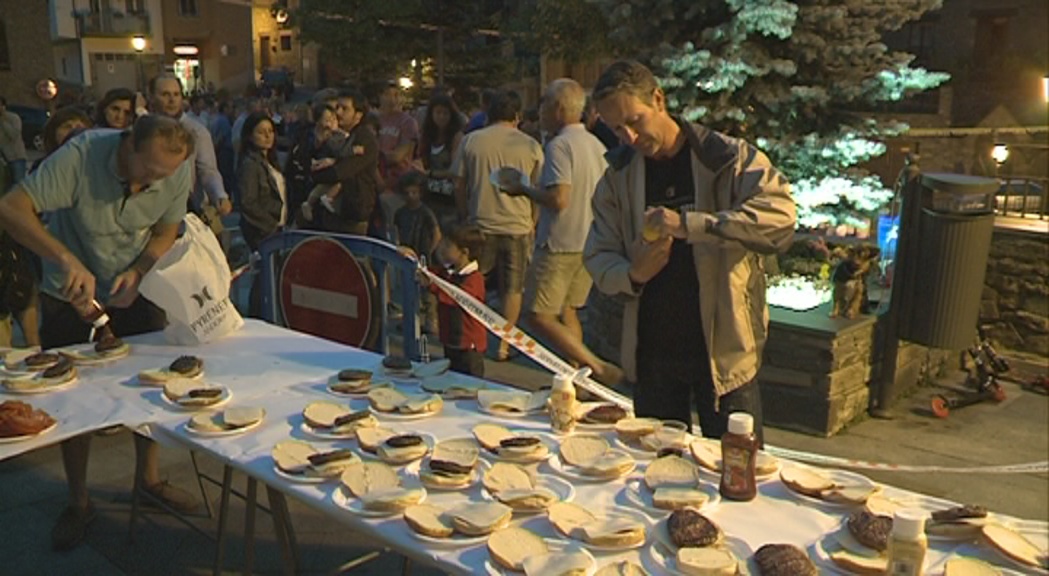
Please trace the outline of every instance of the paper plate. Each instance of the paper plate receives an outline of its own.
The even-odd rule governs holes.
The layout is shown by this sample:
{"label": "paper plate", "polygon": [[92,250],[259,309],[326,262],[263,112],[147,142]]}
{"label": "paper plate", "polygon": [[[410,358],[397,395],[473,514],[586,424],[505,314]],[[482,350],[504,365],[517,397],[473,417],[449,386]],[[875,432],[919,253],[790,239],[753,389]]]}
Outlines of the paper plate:
{"label": "paper plate", "polygon": [[476,391],[489,388],[484,382],[478,382],[467,380],[462,376],[456,373],[447,372],[438,376],[429,377],[422,379],[420,385],[422,390],[427,392],[445,395],[449,389],[457,386],[472,389],[473,393],[472,396],[460,395],[455,398],[472,399],[476,399]]}
{"label": "paper plate", "polygon": [[[843,545],[838,534],[842,530],[848,531],[845,519],[837,529],[817,539],[809,548],[812,552],[808,555],[818,567],[823,574],[827,571],[845,576],[852,576],[853,572],[837,564],[831,557],[831,553],[841,550],[846,550],[858,556],[870,556],[878,554],[875,550],[864,547],[865,551],[852,550]],[[946,559],[942,558],[933,563],[931,554],[926,556],[923,566],[923,574],[942,574],[942,566]],[[887,551],[880,556],[886,559],[886,566],[888,563]],[[863,546],[857,542],[856,546]]]}
{"label": "paper plate", "polygon": [[[596,561],[588,549],[577,542],[546,538],[545,540],[549,552],[554,553],[579,553],[583,554],[589,558],[590,563],[585,572],[586,576],[592,576],[597,570]],[[490,576],[520,576],[525,573],[505,569],[496,563],[488,554],[484,565],[486,573]]]}
{"label": "paper plate", "polygon": [[[149,388],[162,389],[164,385],[163,383],[155,383],[144,381],[137,374],[135,377],[135,381],[138,386]],[[203,379],[204,375],[203,371],[198,374],[191,377],[178,376],[174,376],[174,378],[199,381]]]}
{"label": "paper plate", "polygon": [[411,376],[417,379],[424,379],[438,376],[448,371],[450,367],[450,360],[443,358],[439,358],[427,363],[417,362],[413,362],[413,366]]}
{"label": "paper plate", "polygon": [[371,410],[373,415],[382,420],[401,421],[410,421],[423,419],[433,417],[439,414],[443,411],[443,403],[442,408],[431,412],[413,413],[385,412],[380,411],[372,407]]}
{"label": "paper plate", "polygon": [[406,465],[404,469],[405,473],[411,476],[418,478],[419,483],[429,490],[445,492],[457,492],[471,489],[480,481],[484,473],[490,468],[490,464],[482,458],[478,458],[477,462],[471,474],[469,484],[461,487],[448,487],[429,483],[420,475],[422,466],[428,464],[432,455],[432,449],[428,455],[421,459],[416,460]]}
{"label": "paper plate", "polygon": [[[880,488],[880,485],[866,477],[857,473],[842,470],[832,469],[816,469],[817,472],[826,477],[836,484],[842,486],[868,486],[874,488]],[[853,508],[862,507],[862,504],[855,504],[844,502],[838,502],[817,498],[796,492],[784,483],[787,493],[801,501],[834,508]]]}
{"label": "paper plate", "polygon": [[[182,426],[187,433],[201,437],[226,437],[240,435],[259,427],[265,419],[265,411],[264,409],[262,418],[246,426],[241,427],[228,430],[212,431],[198,430],[190,425],[192,418],[184,422]],[[222,413],[213,413],[212,418],[219,417]]]}
{"label": "paper plate", "polygon": [[[352,496],[344,486],[340,485],[332,491],[332,500],[334,504],[354,514],[364,517],[377,518],[399,516],[403,514],[403,510],[383,511],[371,510],[364,508],[362,501]],[[421,499],[417,504],[425,502],[427,495],[425,488],[421,486],[413,486],[406,483],[402,487],[409,488],[419,488],[423,490],[423,495]]]}
{"label": "paper plate", "polygon": [[[78,375],[69,381],[59,384],[36,387],[28,389],[13,389],[6,386],[7,385],[0,386],[0,392],[15,395],[31,395],[44,394],[64,390],[72,387],[76,385],[78,381]],[[28,378],[34,380],[39,379],[39,375]],[[19,378],[11,378],[11,380],[19,380]]]}
{"label": "paper plate", "polygon": [[[544,488],[549,490],[556,494],[561,502],[571,502],[574,498],[576,494],[574,487],[566,480],[553,476],[548,475],[540,476],[536,481],[536,488]],[[516,515],[531,515],[545,513],[547,509],[536,509],[532,510],[515,508],[512,512]],[[486,489],[482,488],[481,495],[484,500],[493,501],[500,501],[495,496]]]}
{"label": "paper plate", "polygon": [[642,524],[645,528],[646,537],[643,541],[633,544],[615,546],[599,545],[592,544],[575,538],[558,533],[559,535],[588,549],[593,551],[608,552],[618,552],[645,547],[653,540],[654,525],[652,519],[639,511],[617,508],[618,509],[605,511],[592,511],[597,518],[614,519],[623,518],[633,520]]}
{"label": "paper plate", "polygon": [[319,484],[330,481],[338,481],[340,477],[330,477],[296,475],[285,472],[274,464],[273,467],[275,474],[291,482],[306,484]]}
{"label": "paper plate", "polygon": [[452,536],[447,538],[438,538],[425,535],[417,532],[407,525],[406,527],[409,533],[415,538],[432,546],[448,548],[457,548],[473,546],[485,543],[490,535],[488,534],[477,536],[467,536],[455,531]]}
{"label": "paper plate", "polygon": [[107,355],[100,355],[94,348],[94,344],[87,344],[67,347],[56,349],[55,352],[70,359],[75,365],[95,365],[102,364],[127,357],[130,353],[131,349],[130,345],[125,343],[124,347],[115,353]]}
{"label": "paper plate", "polygon": [[37,433],[34,434],[14,436],[0,437],[0,444],[13,443],[30,440],[53,431],[57,427],[58,423],[57,421],[51,425]]}
{"label": "paper plate", "polygon": [[188,411],[192,412],[199,411],[210,411],[223,406],[231,400],[233,395],[231,390],[222,386],[223,394],[216,403],[205,406],[185,406],[173,401],[164,394],[162,390],[159,391],[159,396],[163,402],[173,409],[181,411]]}
{"label": "paper plate", "polygon": [[621,479],[633,472],[637,466],[636,459],[631,467],[623,471],[623,473],[617,476],[607,478],[588,475],[581,473],[578,467],[563,462],[559,454],[554,457],[549,459],[549,464],[557,473],[574,480],[591,483],[600,483],[616,481]]}
{"label": "paper plate", "polygon": [[[526,418],[534,415],[543,413],[547,410],[546,403],[550,394],[546,392],[546,399],[542,399],[538,402],[536,407],[527,411],[516,411],[494,410],[483,404],[478,399],[477,404],[478,410],[483,413],[500,418],[519,419]],[[529,394],[526,392],[521,392],[521,394]]]}
{"label": "paper plate", "polygon": [[[653,498],[653,493],[644,482],[643,478],[634,477],[628,479],[625,486],[622,490],[626,499],[643,510],[647,513],[661,517],[665,516],[673,512],[673,510],[656,507]],[[707,502],[702,506],[696,509],[702,512],[709,512],[721,502],[721,497],[717,488],[708,484],[699,483],[695,488],[708,496]]]}

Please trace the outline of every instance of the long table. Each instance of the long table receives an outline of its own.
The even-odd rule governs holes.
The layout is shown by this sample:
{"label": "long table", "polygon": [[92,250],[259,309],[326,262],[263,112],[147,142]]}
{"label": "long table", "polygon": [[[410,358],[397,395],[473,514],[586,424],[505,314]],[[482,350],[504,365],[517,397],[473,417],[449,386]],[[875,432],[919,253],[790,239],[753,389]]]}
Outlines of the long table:
{"label": "long table", "polygon": [[[302,439],[316,445],[357,449],[353,441],[321,441],[304,434],[300,428],[302,409],[313,400],[340,401],[325,390],[330,376],[341,368],[356,367],[378,370],[382,358],[378,355],[248,319],[243,330],[219,342],[192,349],[167,345],[159,333],[127,339],[132,346],[131,356],[102,366],[81,368],[78,384],[68,390],[20,398],[48,411],[61,421],[56,430],[30,441],[0,445],[0,460],[91,430],[119,424],[148,433],[158,441],[202,452],[278,492],[291,496],[352,530],[367,533],[408,558],[456,574],[485,573],[488,554],[483,544],[461,549],[439,547],[418,540],[399,516],[377,519],[361,517],[337,505],[332,499],[339,483],[300,484],[277,474],[269,455],[273,445],[286,439]],[[748,503],[722,502],[708,512],[708,516],[752,552],[767,542],[788,543],[810,549],[823,535],[838,528],[848,510],[810,502],[792,494],[779,480],[761,483],[757,500]],[[233,392],[230,404],[264,407],[267,416],[259,427],[238,436],[207,438],[185,431],[190,413],[174,409],[162,399],[160,389],[140,386],[134,376],[141,370],[162,367],[181,354],[194,354],[204,359],[206,381],[228,387]],[[504,419],[479,413],[474,400],[447,401],[438,416],[409,421],[380,419],[383,425],[404,432],[425,431],[440,440],[470,435],[472,427],[481,422],[495,422],[512,429],[542,432],[550,430],[544,418]],[[576,502],[597,513],[632,506],[625,493],[625,479],[602,483],[574,482]],[[935,540],[930,543],[930,565],[938,566],[951,555],[961,551],[1003,565],[1009,565],[985,548]],[[614,559],[630,559],[659,574],[652,553],[644,548],[616,553],[594,553],[600,566]],[[439,505],[482,499],[479,486],[463,492],[429,492],[427,501]],[[930,509],[946,507],[953,503],[886,486],[885,494],[917,502]],[[514,520],[544,537],[558,537],[547,520],[541,515]],[[1005,519],[1031,532],[1046,533],[1046,523]],[[539,474],[557,474],[546,462],[539,467]],[[399,380],[398,385],[410,390],[419,383]],[[643,470],[644,462],[640,462],[635,477]],[[716,483],[716,477],[705,477],[709,483]],[[360,399],[350,405],[362,406]]]}

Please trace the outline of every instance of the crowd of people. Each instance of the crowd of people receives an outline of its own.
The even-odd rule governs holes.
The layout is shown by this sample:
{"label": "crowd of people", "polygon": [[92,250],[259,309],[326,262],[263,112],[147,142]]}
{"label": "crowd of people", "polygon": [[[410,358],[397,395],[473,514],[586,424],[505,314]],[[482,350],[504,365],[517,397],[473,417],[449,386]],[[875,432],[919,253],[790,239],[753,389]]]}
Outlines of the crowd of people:
{"label": "crowd of people", "polygon": [[[785,248],[793,235],[795,212],[786,180],[755,147],[671,115],[653,73],[635,61],[620,61],[607,68],[590,95],[572,78],[557,79],[545,87],[538,107],[528,114],[514,91],[485,91],[482,109],[470,118],[461,113],[451,92],[438,88],[419,110],[405,111],[403,91],[393,82],[381,89],[376,107],[357,89],[321,90],[308,102],[285,110],[269,99],[251,98],[238,103],[196,95],[186,100],[178,78],[165,74],[150,80],[146,95],[120,89],[108,92],[91,115],[78,108],[56,110],[45,127],[46,158],[22,175],[1,107],[0,150],[14,157],[13,185],[0,200],[2,308],[21,324],[26,344],[50,348],[87,340],[90,326],[84,319],[96,299],[106,304],[119,337],[162,329],[165,314],[137,292],[142,278],[174,242],[185,214],[195,212],[222,237],[222,217],[237,210],[245,243],[254,251],[267,238],[291,228],[378,237],[398,245],[400,252],[478,299],[495,304],[510,323],[519,323],[604,384],[634,382],[636,414],[690,422],[692,405],[699,412],[703,435],[720,437],[732,410],[753,413],[761,436],[761,405],[755,380],[767,324],[761,257]],[[490,352],[486,330],[421,273],[423,328],[438,335],[454,370],[483,377],[486,356],[504,362],[515,353],[504,340]],[[89,435],[64,442],[63,458],[70,487],[70,504],[53,529],[53,546],[64,550],[78,544],[94,514],[86,486]],[[621,365],[596,356],[585,344],[579,314],[594,287],[626,301]],[[178,511],[192,510],[197,504],[189,494],[160,480],[155,443],[135,436],[146,491]],[[257,291],[253,291],[251,313],[259,313]],[[442,203],[455,209],[441,219]]]}

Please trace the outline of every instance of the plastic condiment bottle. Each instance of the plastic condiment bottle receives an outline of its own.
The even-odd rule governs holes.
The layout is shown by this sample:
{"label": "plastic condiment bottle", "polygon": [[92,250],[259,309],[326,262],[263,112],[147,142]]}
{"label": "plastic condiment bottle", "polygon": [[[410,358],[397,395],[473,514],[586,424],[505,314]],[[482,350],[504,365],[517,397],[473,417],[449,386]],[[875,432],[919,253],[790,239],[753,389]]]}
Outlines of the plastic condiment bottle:
{"label": "plastic condiment bottle", "polygon": [[92,325],[89,341],[95,341],[95,335],[108,336],[112,336],[112,331],[109,325],[111,320],[104,308],[97,300],[92,300],[90,307],[87,312],[80,313],[84,321]]}
{"label": "plastic condiment bottle", "polygon": [[925,535],[925,521],[926,515],[924,511],[913,509],[903,509],[896,512],[894,516],[891,538],[889,544],[889,550],[888,575],[893,576],[919,576],[923,574],[924,561],[927,550],[927,539]]}
{"label": "plastic condiment bottle", "polygon": [[752,415],[744,412],[737,412],[729,415],[727,431],[721,438],[722,460],[720,491],[723,498],[739,501],[749,501],[757,496],[756,469],[756,458],[758,450],[758,442],[754,432],[754,420]]}
{"label": "plastic condiment bottle", "polygon": [[549,409],[552,431],[558,434],[568,434],[574,431],[576,424],[576,393],[572,375],[556,374],[553,378],[553,383],[549,403]]}

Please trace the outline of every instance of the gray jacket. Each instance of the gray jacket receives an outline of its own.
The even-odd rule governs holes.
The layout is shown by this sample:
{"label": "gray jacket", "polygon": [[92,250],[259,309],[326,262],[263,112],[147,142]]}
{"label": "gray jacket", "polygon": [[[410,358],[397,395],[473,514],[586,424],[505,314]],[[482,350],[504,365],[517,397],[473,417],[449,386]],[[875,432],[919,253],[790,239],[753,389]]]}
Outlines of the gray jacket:
{"label": "gray jacket", "polygon": [[258,150],[254,150],[242,157],[238,170],[238,186],[241,196],[241,228],[246,242],[252,250],[256,250],[263,239],[279,230],[283,204],[277,183],[267,166],[267,161]]}
{"label": "gray jacket", "polygon": [[[694,124],[682,122],[692,152],[692,171],[695,184],[695,210],[684,214],[700,287],[701,326],[709,354],[716,391],[719,397],[752,380],[757,374],[767,333],[768,316],[763,256],[785,250],[792,242],[796,213],[787,179],[752,145]],[[626,297],[620,358],[629,379],[636,381],[636,349],[640,292],[635,290],[628,276],[631,258],[640,245],[645,207],[645,158],[626,146],[608,152],[610,166],[601,180],[593,197],[593,220],[584,254],[586,266],[601,292]]]}

